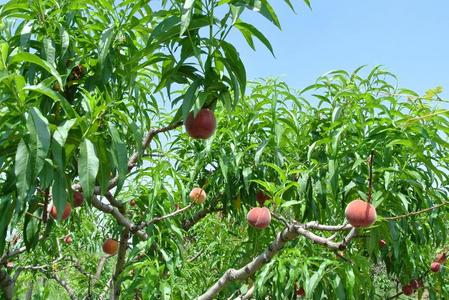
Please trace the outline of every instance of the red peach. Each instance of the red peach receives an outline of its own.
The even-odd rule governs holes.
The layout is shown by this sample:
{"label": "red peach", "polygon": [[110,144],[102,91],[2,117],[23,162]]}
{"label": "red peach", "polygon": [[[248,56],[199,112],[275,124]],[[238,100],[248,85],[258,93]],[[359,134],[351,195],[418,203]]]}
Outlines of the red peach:
{"label": "red peach", "polygon": [[212,136],[216,128],[216,120],[213,111],[206,108],[201,109],[195,118],[193,112],[190,113],[184,123],[186,130],[190,137],[197,139],[206,139]]}
{"label": "red peach", "polygon": [[[71,212],[71,206],[69,202],[67,202],[65,206],[65,208],[62,215],[61,220],[65,220],[66,219],[70,216]],[[51,208],[51,209],[50,213],[53,218],[53,219],[57,219],[57,212],[56,207],[54,204]]]}
{"label": "red peach", "polygon": [[266,195],[263,191],[258,191],[256,194],[256,199],[260,206],[263,206],[265,202],[265,201],[270,199],[270,197]]}
{"label": "red peach", "polygon": [[118,243],[116,240],[112,239],[107,239],[104,243],[102,247],[104,252],[107,254],[111,255],[115,255],[117,253],[118,249]]}
{"label": "red peach", "polygon": [[247,215],[247,220],[250,225],[256,228],[261,229],[268,227],[271,222],[271,214],[268,208],[264,207],[255,207],[250,210]]}
{"label": "red peach", "polygon": [[376,220],[377,216],[375,207],[369,203],[364,201],[360,199],[356,199],[348,204],[346,208],[345,213],[346,218],[351,225],[355,227],[367,227],[373,224]]}
{"label": "red peach", "polygon": [[84,202],[84,198],[82,193],[77,191],[75,191],[73,195],[74,201],[74,207],[78,207],[82,206],[83,202]]}
{"label": "red peach", "polygon": [[437,262],[432,262],[431,265],[431,271],[434,272],[439,272],[441,267],[441,264]]}
{"label": "red peach", "polygon": [[205,201],[206,197],[206,193],[202,188],[196,187],[197,188],[193,188],[190,193],[189,196],[194,203],[199,204],[203,203]]}

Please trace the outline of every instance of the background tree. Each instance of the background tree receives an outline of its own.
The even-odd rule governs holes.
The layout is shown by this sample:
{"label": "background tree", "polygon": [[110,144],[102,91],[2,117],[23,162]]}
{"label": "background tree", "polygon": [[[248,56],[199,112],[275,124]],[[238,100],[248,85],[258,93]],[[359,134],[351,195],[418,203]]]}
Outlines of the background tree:
{"label": "background tree", "polygon": [[[0,8],[2,22],[0,74],[0,285],[5,298],[38,296],[47,298],[63,289],[71,299],[87,298],[136,299],[244,298],[269,296],[280,299],[298,297],[347,299],[398,296],[405,285],[434,297],[448,294],[443,280],[445,258],[439,258],[440,272],[428,274],[436,253],[445,253],[447,222],[445,215],[448,173],[448,110],[442,108],[437,88],[422,96],[397,86],[394,76],[378,68],[368,71],[334,71],[318,79],[316,83],[298,92],[274,79],[251,83],[248,95],[244,96],[247,83],[244,66],[235,47],[226,40],[230,30],[239,30],[252,48],[255,37],[273,51],[269,42],[256,27],[241,20],[243,10],[255,10],[280,28],[279,21],[268,1],[162,1],[159,7],[143,1],[101,2],[10,1]],[[344,207],[355,198],[371,199],[379,217],[372,227],[357,230],[344,222]],[[204,108],[215,112],[218,130],[208,140],[193,140],[181,126],[191,113],[198,116]],[[274,220],[262,231],[247,225],[246,214],[253,206],[268,206]],[[194,204],[188,195],[195,186],[204,189],[208,196],[203,204]]]}

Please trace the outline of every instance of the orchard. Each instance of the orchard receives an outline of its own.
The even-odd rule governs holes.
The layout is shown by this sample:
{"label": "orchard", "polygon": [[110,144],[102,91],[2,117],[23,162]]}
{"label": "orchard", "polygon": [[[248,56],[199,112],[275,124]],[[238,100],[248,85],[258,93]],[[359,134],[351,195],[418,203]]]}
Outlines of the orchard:
{"label": "orchard", "polygon": [[[281,25],[271,1],[227,0],[125,1],[32,1],[10,0],[0,5],[0,299],[405,299],[409,297],[428,299],[449,299],[446,261],[449,249],[449,111],[438,87],[421,94],[402,87],[396,76],[380,67],[361,67],[352,71],[334,70],[312,81],[310,86],[297,90],[278,79],[247,80],[245,62],[239,57],[239,47],[255,47],[255,40],[273,53],[274,44],[253,24],[246,22],[247,15],[257,14],[280,29]],[[286,6],[300,10],[310,8],[310,1],[283,1]],[[248,45],[231,44],[230,32],[241,33]]]}

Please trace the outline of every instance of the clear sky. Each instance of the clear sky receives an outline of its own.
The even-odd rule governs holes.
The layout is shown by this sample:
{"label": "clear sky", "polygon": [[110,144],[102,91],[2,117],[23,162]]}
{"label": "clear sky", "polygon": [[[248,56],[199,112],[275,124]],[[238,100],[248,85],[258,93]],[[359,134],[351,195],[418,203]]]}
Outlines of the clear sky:
{"label": "clear sky", "polygon": [[275,51],[276,59],[260,43],[256,44],[256,52],[249,48],[239,32],[234,32],[231,38],[236,42],[250,79],[274,75],[279,76],[293,87],[301,88],[311,83],[319,76],[332,69],[343,69],[351,71],[357,67],[366,64],[370,67],[380,64],[398,76],[400,87],[406,87],[419,92],[440,85],[445,89],[443,96],[449,99],[449,0],[424,1],[420,0],[347,0],[337,1],[311,0],[312,12],[299,0],[292,0],[296,9],[296,16],[282,0],[270,1],[278,14],[282,28],[282,32],[268,21],[252,12],[243,16],[244,21],[254,24],[270,39]]}

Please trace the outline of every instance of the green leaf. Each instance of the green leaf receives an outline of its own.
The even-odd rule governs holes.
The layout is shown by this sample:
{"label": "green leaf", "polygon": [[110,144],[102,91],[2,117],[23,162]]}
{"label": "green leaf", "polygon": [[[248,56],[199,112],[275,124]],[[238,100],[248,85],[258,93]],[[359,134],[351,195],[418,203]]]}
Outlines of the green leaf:
{"label": "green leaf", "polygon": [[44,38],[42,43],[43,43],[44,56],[46,60],[50,65],[54,66],[55,60],[55,49],[52,40],[48,38]]}
{"label": "green leaf", "polygon": [[54,179],[52,187],[52,199],[57,211],[57,219],[60,220],[64,212],[66,203],[68,198],[68,187],[65,173],[61,169],[57,169]]}
{"label": "green leaf", "polygon": [[17,179],[16,181],[16,185],[18,192],[18,199],[21,206],[21,201],[23,201],[27,198],[27,194],[30,188],[31,184],[31,172],[30,155],[29,150],[24,140],[21,139],[16,152],[15,161],[15,175]]}
{"label": "green leaf", "polygon": [[19,53],[14,56],[13,57],[10,62],[12,64],[16,63],[27,62],[35,64],[41,67],[51,74],[58,82],[62,90],[63,88],[63,83],[60,75],[56,69],[49,63],[48,62],[43,60],[39,57],[36,55],[28,53]]}
{"label": "green leaf", "polygon": [[55,101],[60,103],[65,113],[67,113],[67,114],[69,118],[73,118],[77,117],[77,113],[76,112],[66,98],[61,95],[53,90],[40,83],[41,84],[35,85],[29,85],[24,87],[25,90],[29,90],[37,92],[45,95],[51,98]]}
{"label": "green leaf", "polygon": [[244,6],[250,9],[259,13],[274,24],[281,30],[281,26],[278,18],[274,10],[271,6],[267,0],[239,0],[234,2],[233,1],[233,5],[238,6]]}
{"label": "green leaf", "polygon": [[61,57],[65,57],[64,56],[66,53],[69,46],[70,40],[69,35],[65,28],[61,25],[60,24],[60,29],[61,47]]}
{"label": "green leaf", "polygon": [[32,107],[29,112],[27,120],[27,128],[30,135],[30,142],[29,144],[31,157],[34,164],[34,176],[38,176],[43,167],[45,159],[47,158],[48,151],[50,146],[50,134],[48,126],[48,121],[41,113],[36,107]]}
{"label": "green leaf", "polygon": [[102,32],[98,49],[98,58],[100,67],[103,68],[105,60],[110,51],[111,45],[115,37],[115,32],[114,27],[110,27],[108,28]]}
{"label": "green leaf", "polygon": [[93,143],[89,139],[85,138],[79,147],[80,151],[80,157],[78,163],[78,172],[85,199],[89,199],[93,195],[96,176],[97,176],[99,165],[99,161],[97,156],[95,152],[95,148]]}
{"label": "green leaf", "polygon": [[[271,44],[269,41],[257,28],[250,24],[241,21],[237,21],[239,22],[235,23],[235,27],[241,31],[244,36],[243,32],[248,32],[252,35],[259,39],[268,49],[274,57],[275,57],[273,49]],[[252,45],[253,50],[254,49],[254,45]]]}
{"label": "green leaf", "polygon": [[15,207],[15,202],[14,198],[9,195],[8,196],[0,197],[0,256],[3,254],[6,242],[6,237],[8,226],[12,218]]}
{"label": "green leaf", "polygon": [[120,135],[114,124],[109,123],[109,129],[112,139],[112,146],[114,162],[117,167],[119,179],[117,184],[116,195],[120,191],[122,187],[128,172],[128,161],[126,144],[121,140]]}
{"label": "green leaf", "polygon": [[183,7],[183,13],[182,11],[181,21],[180,36],[182,36],[187,29],[190,23],[192,11],[193,3],[194,5],[195,0],[185,0]]}

